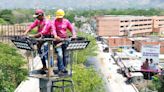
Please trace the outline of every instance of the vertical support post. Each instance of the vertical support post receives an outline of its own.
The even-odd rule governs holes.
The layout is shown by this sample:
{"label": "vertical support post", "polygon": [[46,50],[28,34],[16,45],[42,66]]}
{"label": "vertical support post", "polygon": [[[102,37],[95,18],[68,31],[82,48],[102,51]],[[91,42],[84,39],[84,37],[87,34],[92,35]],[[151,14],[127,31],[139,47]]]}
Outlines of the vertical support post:
{"label": "vertical support post", "polygon": [[4,31],[3,26],[2,24],[1,29],[2,33],[1,31],[2,37],[2,43],[4,39]]}
{"label": "vertical support post", "polygon": [[34,54],[31,50],[32,60],[31,64],[30,62],[29,62],[31,66],[30,70],[32,70],[30,71],[34,70],[34,63],[33,65],[34,59]]}
{"label": "vertical support post", "polygon": [[[50,40],[48,42],[48,78],[49,78],[54,75],[53,70],[53,64],[54,60],[53,57],[54,53],[53,55],[54,51],[53,48],[54,50],[53,46],[53,42],[54,41]],[[51,51],[51,49],[52,49],[52,50]]]}
{"label": "vertical support post", "polygon": [[50,80],[48,80],[40,78],[39,81],[40,92],[52,92],[52,81]]}
{"label": "vertical support post", "polygon": [[1,27],[0,32],[0,42],[3,42],[2,37],[3,39],[3,32],[2,27],[4,26],[0,25],[0,29]]}
{"label": "vertical support post", "polygon": [[65,92],[64,87],[64,78],[62,81],[63,88],[62,86],[62,92]]}
{"label": "vertical support post", "polygon": [[13,36],[15,36],[15,25],[13,26],[14,28],[14,32]]}
{"label": "vertical support post", "polygon": [[[7,36],[10,36],[9,31],[10,33],[10,27],[9,29],[10,25],[7,25],[7,33],[8,31]],[[9,38],[6,38],[8,43],[9,43],[10,39],[9,41]],[[11,34],[12,34],[12,33],[11,32]]]}
{"label": "vertical support post", "polygon": [[70,53],[70,69],[71,67],[70,72],[71,74],[70,75],[72,76],[72,70],[73,58],[73,51],[70,51],[69,55]]}
{"label": "vertical support post", "polygon": [[51,70],[53,68],[54,64],[54,50],[53,41],[51,41],[51,46],[50,47],[52,48],[51,53],[51,61],[50,66],[51,64]]}
{"label": "vertical support post", "polygon": [[50,50],[50,45],[51,43],[52,42],[48,41],[48,79],[50,76],[50,63],[51,59]]}
{"label": "vertical support post", "polygon": [[30,63],[29,56],[26,55],[28,63],[28,74],[30,75],[31,70],[30,67]]}

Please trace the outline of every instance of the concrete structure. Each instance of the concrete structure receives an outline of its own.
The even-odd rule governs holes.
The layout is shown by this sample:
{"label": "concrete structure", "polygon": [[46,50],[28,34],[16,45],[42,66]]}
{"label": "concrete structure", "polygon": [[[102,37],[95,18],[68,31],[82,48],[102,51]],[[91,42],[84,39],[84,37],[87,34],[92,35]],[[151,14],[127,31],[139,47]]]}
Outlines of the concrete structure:
{"label": "concrete structure", "polygon": [[110,37],[109,36],[108,41],[110,48],[116,48],[125,46],[132,47],[132,41],[130,39],[121,37]]}
{"label": "concrete structure", "polygon": [[164,41],[153,42],[149,42],[144,40],[145,41],[141,40],[137,40],[139,41],[135,41],[134,47],[137,51],[141,51],[143,45],[156,45],[160,44],[160,53],[163,54],[164,54]]}
{"label": "concrete structure", "polygon": [[164,34],[164,16],[154,16],[153,19],[153,25],[154,23],[153,28],[153,32],[158,32],[160,34]]}
{"label": "concrete structure", "polygon": [[96,17],[97,23],[97,34],[100,36],[122,36],[126,35],[131,36],[139,36],[148,35],[153,32],[155,32],[164,33],[164,16],[155,16],[151,17],[141,16],[131,16],[127,15],[123,16],[105,15],[107,16],[100,16]]}
{"label": "concrete structure", "polygon": [[39,85],[39,79],[30,77],[28,77],[28,79],[24,81],[21,82],[14,92],[40,92]]}
{"label": "concrete structure", "polygon": [[163,38],[151,37],[137,37],[133,38],[121,37],[109,37],[108,39],[108,43],[110,48],[115,49],[121,47],[132,47],[138,51],[140,52],[142,48],[142,45],[156,45],[160,44],[160,53],[163,54],[164,54],[164,40]]}
{"label": "concrete structure", "polygon": [[[98,56],[94,57],[95,59],[90,60],[90,62],[92,62],[95,66],[96,70],[100,71],[103,79],[105,83],[106,91],[104,92],[127,92],[127,88],[128,90],[128,92],[139,92],[137,88],[132,84],[130,85],[125,83],[125,82],[127,79],[127,78],[122,76],[122,75],[117,72],[117,71],[120,67],[116,65],[114,60],[112,59],[110,53],[111,55],[111,52],[107,53],[104,53],[102,50],[102,44],[98,44],[99,49]],[[111,58],[110,60],[108,59]]]}

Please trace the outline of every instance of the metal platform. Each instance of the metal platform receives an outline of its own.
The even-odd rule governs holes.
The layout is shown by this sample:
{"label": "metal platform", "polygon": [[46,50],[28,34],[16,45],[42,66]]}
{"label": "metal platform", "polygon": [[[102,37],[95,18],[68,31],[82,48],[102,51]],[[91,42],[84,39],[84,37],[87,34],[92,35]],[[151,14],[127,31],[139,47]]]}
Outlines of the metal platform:
{"label": "metal platform", "polygon": [[[73,55],[73,51],[77,50],[81,50],[86,48],[90,42],[91,41],[89,41],[82,37],[68,39],[64,39],[60,42],[65,45],[66,45],[65,50],[66,51],[68,52],[68,64],[65,65],[65,69],[66,67],[68,71],[68,73],[65,73],[59,74],[54,71],[58,69],[58,68],[54,66],[54,60],[58,60],[57,59],[54,54],[55,54],[54,51],[55,53],[54,49],[58,47],[58,45],[54,44],[54,38],[42,38],[36,39],[28,37],[17,36],[11,37],[11,40],[17,48],[26,50],[31,51],[32,54],[35,50],[34,46],[40,41],[43,41],[47,43],[47,51],[43,52],[43,56],[47,54],[48,52],[47,58],[48,64],[47,68],[49,69],[45,71],[41,70],[32,70],[34,69],[33,67],[33,63],[31,66],[30,63],[29,62],[29,77],[39,78],[39,80],[40,92],[55,92],[53,91],[57,89],[62,90],[59,92],[65,92],[66,90],[66,88],[70,88],[71,92],[74,92],[74,87],[72,79],[72,73]],[[61,84],[63,85],[60,85]]]}
{"label": "metal platform", "polygon": [[53,80],[51,81],[61,78],[65,78],[73,76],[72,75],[72,74],[69,70],[68,73],[64,73],[61,75],[60,75],[54,72],[57,70],[53,70],[54,75],[53,73],[53,75],[48,77],[48,71],[46,70],[47,71],[39,70],[34,70],[30,72],[29,75],[31,77],[42,79],[49,80]]}
{"label": "metal platform", "polygon": [[[28,74],[30,75],[28,76],[35,78],[39,78],[40,92],[53,92],[57,90],[61,92],[65,92],[67,88],[68,90],[69,88],[70,92],[74,92],[74,86],[73,81],[71,77],[72,75],[70,71],[67,71],[69,72],[62,75],[62,76],[58,74],[55,74],[55,71],[53,76],[48,76],[48,70],[45,71],[41,70],[34,70]],[[43,74],[44,73],[46,74]]]}

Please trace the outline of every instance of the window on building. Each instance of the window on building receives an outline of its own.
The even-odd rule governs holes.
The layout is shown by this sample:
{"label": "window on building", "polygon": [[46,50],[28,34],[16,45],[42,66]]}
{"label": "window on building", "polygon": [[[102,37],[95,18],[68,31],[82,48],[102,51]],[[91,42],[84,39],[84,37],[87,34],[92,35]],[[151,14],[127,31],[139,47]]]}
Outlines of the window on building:
{"label": "window on building", "polygon": [[139,24],[139,26],[143,26],[143,24]]}
{"label": "window on building", "polygon": [[159,21],[164,21],[164,19],[160,19]]}
{"label": "window on building", "polygon": [[164,24],[159,24],[159,26],[162,26]]}
{"label": "window on building", "polygon": [[135,41],[132,41],[132,44],[135,44]]}
{"label": "window on building", "polygon": [[125,32],[125,30],[121,30],[120,32]]}

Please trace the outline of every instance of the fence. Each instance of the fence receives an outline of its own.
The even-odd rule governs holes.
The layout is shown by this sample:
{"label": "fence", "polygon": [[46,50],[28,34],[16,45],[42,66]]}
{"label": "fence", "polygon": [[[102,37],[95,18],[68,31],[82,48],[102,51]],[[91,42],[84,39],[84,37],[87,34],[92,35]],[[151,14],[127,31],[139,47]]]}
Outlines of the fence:
{"label": "fence", "polygon": [[27,26],[28,25],[23,25],[18,24],[14,25],[0,25],[0,42],[8,42],[6,43],[10,42],[9,36],[11,36],[22,35]]}

